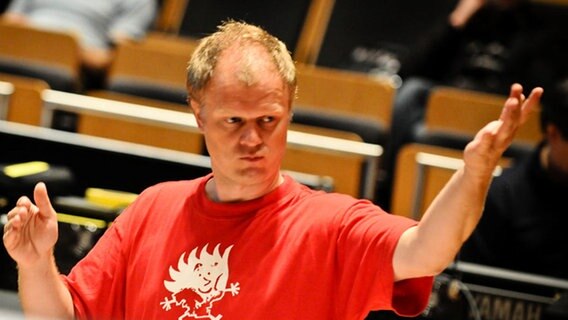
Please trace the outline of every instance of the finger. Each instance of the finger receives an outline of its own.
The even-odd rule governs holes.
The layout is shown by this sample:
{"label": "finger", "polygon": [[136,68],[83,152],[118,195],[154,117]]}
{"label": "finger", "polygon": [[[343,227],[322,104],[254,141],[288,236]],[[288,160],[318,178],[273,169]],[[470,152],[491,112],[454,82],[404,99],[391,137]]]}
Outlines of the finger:
{"label": "finger", "polygon": [[483,150],[487,151],[494,147],[495,147],[495,141],[498,134],[501,130],[502,126],[504,125],[502,121],[493,121],[486,125],[486,127],[480,133],[479,137],[480,145],[483,149]]}
{"label": "finger", "polygon": [[513,83],[515,84],[511,85],[509,97],[518,99],[520,102],[523,98],[523,86],[518,83]]}
{"label": "finger", "polygon": [[52,206],[49,197],[45,183],[40,182],[35,185],[34,191],[34,199],[36,204],[39,209],[39,214],[43,217],[48,218],[55,215],[55,211]]}
{"label": "finger", "polygon": [[511,86],[509,96],[506,100],[501,111],[499,118],[504,124],[500,129],[501,133],[504,130],[509,133],[515,126],[515,120],[520,118],[520,109],[522,97],[522,85],[516,83]]}
{"label": "finger", "polygon": [[538,106],[540,102],[541,97],[544,92],[543,88],[539,87],[535,87],[531,92],[528,98],[527,99],[523,101],[522,106],[521,113],[522,111],[521,118],[521,123],[523,123],[527,120],[531,113],[538,109]]}
{"label": "finger", "polygon": [[4,234],[8,232],[7,231],[11,228],[12,224],[12,221],[8,221],[4,224],[3,229]]}
{"label": "finger", "polygon": [[9,251],[14,247],[19,240],[20,235],[21,237],[21,232],[19,232],[20,229],[16,222],[20,219],[15,219],[11,221],[10,221],[4,226],[3,235],[3,241],[5,248]]}
{"label": "finger", "polygon": [[539,87],[533,89],[527,99],[522,92],[522,86],[516,83],[511,86],[510,94],[504,105],[500,118],[504,123],[501,132],[505,135],[515,132],[519,125],[527,121],[530,114],[536,109],[543,91],[543,89]]}
{"label": "finger", "polygon": [[8,220],[12,219],[16,214],[17,216],[18,211],[21,207],[22,206],[17,206],[13,208],[7,213],[7,218]]}
{"label": "finger", "polygon": [[29,212],[29,208],[25,206],[17,206],[10,210],[7,215],[8,221],[8,222],[13,224],[19,227],[22,224],[26,223],[30,215]]}
{"label": "finger", "polygon": [[3,230],[3,240],[4,246],[8,249],[10,249],[14,240],[13,240],[15,235],[14,234],[13,230],[13,226],[11,222],[9,222],[5,224]]}
{"label": "finger", "polygon": [[5,236],[8,232],[10,232],[19,229],[21,224],[21,220],[19,216],[15,216],[14,218],[10,220],[4,225],[3,230]]}
{"label": "finger", "polygon": [[16,206],[22,206],[27,208],[31,208],[30,207],[32,204],[31,200],[26,196],[21,196],[16,203]]}
{"label": "finger", "polygon": [[505,103],[500,116],[500,120],[502,124],[496,128],[495,134],[499,136],[508,136],[516,130],[519,125],[520,119],[521,118],[520,101],[517,97],[511,96],[505,101]]}

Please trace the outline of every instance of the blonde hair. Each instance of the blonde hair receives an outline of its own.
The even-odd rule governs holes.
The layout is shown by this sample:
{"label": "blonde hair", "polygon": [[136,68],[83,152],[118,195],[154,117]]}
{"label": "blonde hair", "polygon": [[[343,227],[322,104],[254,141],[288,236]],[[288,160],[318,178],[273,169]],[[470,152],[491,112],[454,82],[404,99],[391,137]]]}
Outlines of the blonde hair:
{"label": "blonde hair", "polygon": [[278,72],[284,81],[288,86],[291,99],[295,96],[297,84],[296,81],[296,69],[292,58],[284,43],[260,27],[243,22],[239,22],[232,20],[221,23],[216,32],[202,39],[193,54],[189,62],[187,70],[187,80],[186,84],[188,92],[188,99],[199,101],[202,91],[210,80],[213,74],[218,58],[224,50],[234,45],[244,47],[251,44],[259,44],[264,47],[272,58]]}

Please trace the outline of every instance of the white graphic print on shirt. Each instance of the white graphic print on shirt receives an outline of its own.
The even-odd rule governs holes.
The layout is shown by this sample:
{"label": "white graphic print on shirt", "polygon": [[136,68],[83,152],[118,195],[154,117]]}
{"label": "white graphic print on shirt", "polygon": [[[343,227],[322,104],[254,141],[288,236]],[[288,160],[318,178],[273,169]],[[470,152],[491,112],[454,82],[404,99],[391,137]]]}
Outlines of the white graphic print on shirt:
{"label": "white graphic print on shirt", "polygon": [[169,311],[174,307],[183,313],[178,319],[188,318],[217,320],[222,318],[222,315],[213,315],[213,303],[224,298],[225,292],[229,292],[234,296],[238,294],[240,289],[238,282],[232,283],[227,288],[227,283],[229,274],[228,259],[232,246],[229,246],[221,255],[219,251],[219,243],[215,248],[211,255],[207,250],[207,244],[202,249],[197,257],[197,247],[193,249],[186,260],[184,251],[178,262],[177,269],[170,265],[169,272],[172,281],[164,280],[164,285],[172,294],[164,299],[160,304],[164,310]]}

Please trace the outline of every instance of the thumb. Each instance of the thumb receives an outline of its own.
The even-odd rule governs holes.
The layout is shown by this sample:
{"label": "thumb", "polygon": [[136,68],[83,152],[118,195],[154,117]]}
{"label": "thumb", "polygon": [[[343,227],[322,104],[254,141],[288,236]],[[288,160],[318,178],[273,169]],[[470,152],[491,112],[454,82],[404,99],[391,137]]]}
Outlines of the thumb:
{"label": "thumb", "polygon": [[39,209],[39,214],[44,217],[47,218],[54,214],[55,211],[52,206],[49,197],[45,183],[40,182],[35,185],[34,191],[34,200],[36,205]]}

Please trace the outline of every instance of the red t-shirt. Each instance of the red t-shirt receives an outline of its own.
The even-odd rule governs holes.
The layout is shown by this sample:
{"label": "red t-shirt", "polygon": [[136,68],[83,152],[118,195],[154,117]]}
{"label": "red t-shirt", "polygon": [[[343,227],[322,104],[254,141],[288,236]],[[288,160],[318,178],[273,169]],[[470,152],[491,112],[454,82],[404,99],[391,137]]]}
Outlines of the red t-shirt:
{"label": "red t-shirt", "polygon": [[417,223],[410,219],[388,214],[370,202],[343,195],[311,190],[287,177],[281,186],[259,199],[236,203],[214,203],[205,195],[205,183],[211,176],[190,181],[167,182],[148,188],[117,219],[88,255],[64,278],[71,292],[77,318],[102,319],[261,319],[363,319],[370,310],[392,310],[405,315],[419,314],[426,307],[432,284],[432,277],[393,282],[392,255],[402,231]]}

